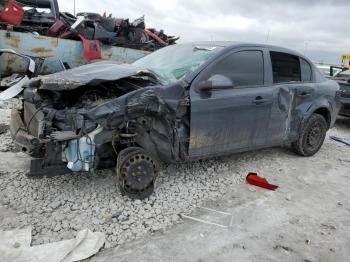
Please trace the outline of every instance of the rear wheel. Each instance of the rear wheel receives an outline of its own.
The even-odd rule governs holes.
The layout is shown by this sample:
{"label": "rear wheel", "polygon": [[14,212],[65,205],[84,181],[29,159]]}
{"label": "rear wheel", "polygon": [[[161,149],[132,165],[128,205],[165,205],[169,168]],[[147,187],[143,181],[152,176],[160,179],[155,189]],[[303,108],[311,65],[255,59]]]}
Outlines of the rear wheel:
{"label": "rear wheel", "polygon": [[143,199],[149,197],[153,193],[158,170],[157,163],[154,157],[149,154],[141,148],[127,148],[119,153],[117,167],[118,183],[122,194],[134,199]]}
{"label": "rear wheel", "polygon": [[319,151],[323,143],[328,129],[328,125],[326,119],[321,115],[317,114],[313,114],[304,125],[301,130],[297,141],[292,143],[293,151],[300,155],[305,156],[312,156]]}

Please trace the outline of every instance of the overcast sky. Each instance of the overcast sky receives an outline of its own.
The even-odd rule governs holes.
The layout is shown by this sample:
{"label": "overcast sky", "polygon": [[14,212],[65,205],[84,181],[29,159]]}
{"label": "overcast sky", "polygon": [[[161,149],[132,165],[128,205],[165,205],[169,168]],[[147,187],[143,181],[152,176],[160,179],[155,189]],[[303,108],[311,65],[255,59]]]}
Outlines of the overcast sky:
{"label": "overcast sky", "polygon": [[[303,53],[314,61],[340,62],[340,54],[345,53],[350,53],[349,13],[350,9],[350,0],[267,0],[263,1],[259,0],[170,0],[154,0],[150,1],[142,0],[120,0],[116,1],[110,0],[76,0],[76,8],[77,12],[85,11],[102,13],[106,11],[117,17],[135,19],[145,14],[146,26],[164,30],[167,34],[180,36],[182,42],[201,40],[228,40],[266,43],[288,47]],[[73,13],[73,0],[58,0],[61,11],[67,11]]]}

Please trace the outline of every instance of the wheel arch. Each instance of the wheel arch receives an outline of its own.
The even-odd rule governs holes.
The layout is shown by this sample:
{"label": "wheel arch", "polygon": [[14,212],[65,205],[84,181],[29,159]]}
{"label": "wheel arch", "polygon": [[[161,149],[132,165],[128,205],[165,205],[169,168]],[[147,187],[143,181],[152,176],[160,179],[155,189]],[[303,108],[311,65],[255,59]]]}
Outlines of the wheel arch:
{"label": "wheel arch", "polygon": [[330,110],[326,107],[320,107],[313,111],[313,114],[318,114],[324,117],[327,123],[328,127],[329,128],[330,128],[331,122],[331,115]]}
{"label": "wheel arch", "polygon": [[312,103],[310,105],[306,111],[306,115],[304,117],[302,122],[304,122],[308,120],[311,115],[316,114],[318,114],[324,117],[327,123],[329,129],[331,127],[332,123],[334,120],[334,114],[331,114],[334,110],[331,102],[323,97],[317,99]]}

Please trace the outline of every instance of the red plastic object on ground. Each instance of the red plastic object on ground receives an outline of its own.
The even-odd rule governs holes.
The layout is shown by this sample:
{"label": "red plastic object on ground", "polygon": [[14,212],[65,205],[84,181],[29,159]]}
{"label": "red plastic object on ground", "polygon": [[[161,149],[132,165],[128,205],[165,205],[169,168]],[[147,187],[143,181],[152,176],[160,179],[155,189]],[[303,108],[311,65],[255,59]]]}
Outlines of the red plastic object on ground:
{"label": "red plastic object on ground", "polygon": [[12,25],[17,25],[21,24],[24,14],[24,10],[21,5],[20,5],[12,0],[9,0],[3,11],[0,15],[0,20]]}
{"label": "red plastic object on ground", "polygon": [[101,51],[100,42],[97,40],[89,40],[84,38],[83,36],[79,35],[83,43],[83,54],[85,59],[89,61],[91,60],[100,59],[102,58]]}
{"label": "red plastic object on ground", "polygon": [[278,186],[271,184],[264,178],[259,176],[255,173],[249,173],[246,178],[248,184],[254,185],[263,188],[268,189],[274,191],[278,188]]}

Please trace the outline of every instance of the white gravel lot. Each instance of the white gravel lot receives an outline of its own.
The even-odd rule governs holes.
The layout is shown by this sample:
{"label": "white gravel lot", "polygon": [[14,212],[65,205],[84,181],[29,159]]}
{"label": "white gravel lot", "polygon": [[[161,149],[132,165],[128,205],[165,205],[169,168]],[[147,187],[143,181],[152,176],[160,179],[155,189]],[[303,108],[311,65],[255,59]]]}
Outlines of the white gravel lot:
{"label": "white gravel lot", "polygon": [[[143,201],[133,200],[121,196],[116,185],[116,177],[111,170],[99,171],[93,174],[69,174],[53,178],[35,179],[28,179],[25,175],[27,158],[20,153],[16,153],[8,132],[0,136],[0,229],[7,230],[33,225],[33,245],[52,242],[74,237],[79,230],[87,228],[96,231],[104,232],[107,237],[105,248],[113,247],[135,239],[141,238],[156,231],[164,230],[182,221],[179,215],[188,214],[208,200],[214,200],[225,194],[232,184],[244,184],[247,171],[257,171],[261,169],[272,169],[282,173],[280,167],[284,165],[275,154],[264,155],[264,151],[240,154],[208,161],[169,166],[159,175],[155,192],[149,199]],[[332,157],[334,152],[340,149],[345,150],[343,146],[327,141],[326,145],[327,151],[320,154],[318,161]],[[15,101],[9,105],[0,105],[0,123],[8,123],[9,110],[5,109],[12,106]],[[343,126],[333,129],[330,133],[343,135],[346,133]]]}

